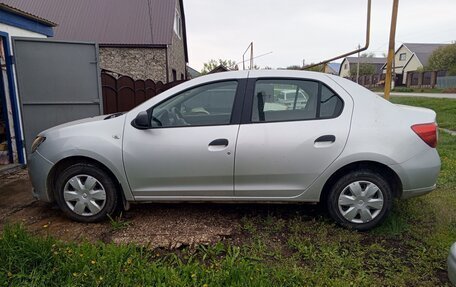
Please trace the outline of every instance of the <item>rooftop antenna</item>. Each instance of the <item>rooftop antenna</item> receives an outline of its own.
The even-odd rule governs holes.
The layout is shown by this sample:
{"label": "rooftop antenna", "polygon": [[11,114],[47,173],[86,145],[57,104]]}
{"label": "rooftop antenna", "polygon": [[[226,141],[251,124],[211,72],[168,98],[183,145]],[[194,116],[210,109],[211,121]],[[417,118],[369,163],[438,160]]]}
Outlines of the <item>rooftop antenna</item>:
{"label": "rooftop antenna", "polygon": [[245,55],[248,51],[250,48],[250,68],[248,69],[253,69],[253,58],[254,60],[253,53],[253,40],[249,45],[245,51],[242,56],[243,62],[242,60],[243,64],[243,70],[245,70]]}

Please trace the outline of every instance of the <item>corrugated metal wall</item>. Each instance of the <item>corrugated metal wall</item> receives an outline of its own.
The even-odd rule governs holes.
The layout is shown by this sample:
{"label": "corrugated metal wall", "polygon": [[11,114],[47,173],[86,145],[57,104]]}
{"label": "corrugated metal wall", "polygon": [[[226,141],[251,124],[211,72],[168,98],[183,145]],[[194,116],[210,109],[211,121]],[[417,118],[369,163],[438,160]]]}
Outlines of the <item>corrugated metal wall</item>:
{"label": "corrugated metal wall", "polygon": [[25,38],[13,38],[13,44],[19,93],[26,150],[29,154],[32,141],[39,132],[57,125],[79,119],[103,114],[102,105],[100,74],[97,60],[98,56],[98,47],[93,43],[62,42],[50,40],[41,40]]}

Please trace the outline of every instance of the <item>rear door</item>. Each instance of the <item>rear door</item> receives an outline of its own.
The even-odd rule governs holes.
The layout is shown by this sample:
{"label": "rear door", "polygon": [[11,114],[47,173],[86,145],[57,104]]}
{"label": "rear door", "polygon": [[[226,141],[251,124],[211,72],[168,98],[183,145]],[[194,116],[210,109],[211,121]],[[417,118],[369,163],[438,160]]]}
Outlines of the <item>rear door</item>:
{"label": "rear door", "polygon": [[[317,178],[342,152],[348,137],[353,106],[351,97],[335,83],[324,75],[309,79],[295,78],[257,78],[253,72],[248,85],[242,123],[240,127],[236,149],[235,172],[235,195],[243,197],[259,197],[284,198],[297,196],[303,193]],[[287,92],[287,104],[282,103],[280,95]],[[294,95],[289,97],[291,89]],[[302,100],[303,94],[306,101]]]}

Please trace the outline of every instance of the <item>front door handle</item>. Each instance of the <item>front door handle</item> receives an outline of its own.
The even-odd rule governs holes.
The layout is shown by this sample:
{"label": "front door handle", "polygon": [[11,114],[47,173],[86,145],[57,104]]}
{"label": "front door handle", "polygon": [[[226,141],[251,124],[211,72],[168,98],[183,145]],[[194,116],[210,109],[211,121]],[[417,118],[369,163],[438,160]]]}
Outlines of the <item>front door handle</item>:
{"label": "front door handle", "polygon": [[227,139],[216,139],[209,143],[209,146],[228,146],[229,143]]}
{"label": "front door handle", "polygon": [[334,135],[325,135],[318,137],[315,141],[314,143],[323,142],[335,142],[336,138]]}

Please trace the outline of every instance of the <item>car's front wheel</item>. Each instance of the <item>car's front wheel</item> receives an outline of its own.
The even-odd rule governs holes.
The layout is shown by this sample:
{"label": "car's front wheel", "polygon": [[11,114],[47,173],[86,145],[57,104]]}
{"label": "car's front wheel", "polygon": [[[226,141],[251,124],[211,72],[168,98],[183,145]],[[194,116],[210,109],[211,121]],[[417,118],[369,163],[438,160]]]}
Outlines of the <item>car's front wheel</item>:
{"label": "car's front wheel", "polygon": [[79,222],[96,222],[105,219],[108,215],[112,215],[116,210],[118,198],[115,184],[109,174],[102,169],[94,165],[87,163],[79,163],[70,166],[60,173],[56,181],[56,200],[59,206],[68,217]]}
{"label": "car's front wheel", "polygon": [[388,215],[392,207],[393,199],[391,187],[382,175],[376,172],[369,170],[358,170],[342,176],[331,188],[327,200],[327,206],[330,216],[339,224],[347,228],[363,231],[368,230],[383,222]]}

